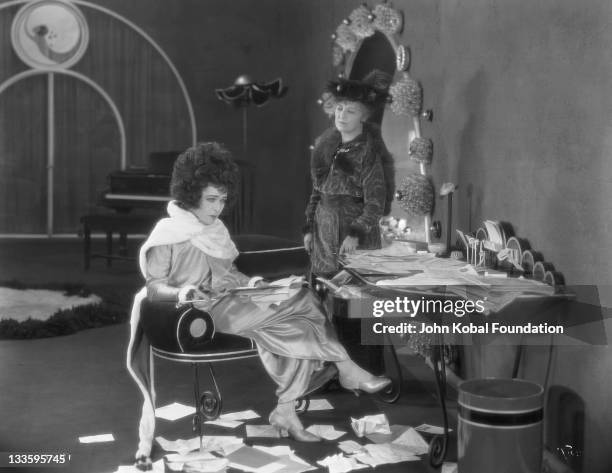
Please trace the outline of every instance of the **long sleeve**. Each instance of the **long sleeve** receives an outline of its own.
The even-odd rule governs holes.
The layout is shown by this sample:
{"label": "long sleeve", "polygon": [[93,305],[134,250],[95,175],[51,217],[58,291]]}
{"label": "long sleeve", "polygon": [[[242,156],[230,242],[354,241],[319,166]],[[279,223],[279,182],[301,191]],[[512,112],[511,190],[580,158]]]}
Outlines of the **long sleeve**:
{"label": "long sleeve", "polygon": [[242,287],[247,286],[251,278],[248,276],[242,273],[232,264],[228,271],[227,271],[219,281],[215,283],[212,289],[217,292],[223,291],[225,289],[231,289],[237,287]]}
{"label": "long sleeve", "polygon": [[350,225],[350,235],[361,237],[365,234],[370,232],[377,225],[384,212],[386,194],[387,190],[381,160],[378,154],[374,153],[369,153],[365,159],[361,174],[361,181],[362,185],[364,202],[363,211]]}
{"label": "long sleeve", "polygon": [[146,279],[147,296],[151,300],[178,300],[178,295],[181,288],[170,285],[168,281],[171,268],[172,250],[171,245],[155,246],[149,250],[147,254]]}
{"label": "long sleeve", "polygon": [[311,232],[312,232],[312,227],[313,225],[315,212],[318,204],[321,198],[321,193],[313,187],[308,204],[305,211],[306,221],[301,233],[305,234]]}

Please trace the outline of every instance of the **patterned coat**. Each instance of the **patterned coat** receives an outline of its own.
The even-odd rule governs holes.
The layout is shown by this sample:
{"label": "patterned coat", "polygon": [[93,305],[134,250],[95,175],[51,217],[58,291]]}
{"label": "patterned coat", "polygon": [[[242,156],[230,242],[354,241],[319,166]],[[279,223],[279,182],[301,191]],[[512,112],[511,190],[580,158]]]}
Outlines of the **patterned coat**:
{"label": "patterned coat", "polygon": [[340,133],[334,128],[327,130],[317,139],[311,160],[312,191],[306,211],[306,223],[303,233],[313,233],[313,246],[311,254],[312,273],[323,276],[330,276],[338,270],[337,259],[339,248],[347,235],[359,237],[359,249],[374,249],[380,247],[379,218],[389,212],[394,192],[394,177],[393,160],[382,139],[379,128],[369,124],[364,124],[364,130],[359,136],[349,142],[342,143]]}

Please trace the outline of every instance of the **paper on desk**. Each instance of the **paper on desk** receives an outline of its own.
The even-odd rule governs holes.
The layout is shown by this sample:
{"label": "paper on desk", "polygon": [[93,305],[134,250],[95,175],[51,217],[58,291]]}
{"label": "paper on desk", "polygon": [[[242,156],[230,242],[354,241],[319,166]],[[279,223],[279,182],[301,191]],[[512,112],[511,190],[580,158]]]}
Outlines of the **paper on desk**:
{"label": "paper on desk", "polygon": [[[203,451],[218,451],[226,453],[240,447],[243,443],[243,439],[233,436],[202,436],[202,445]],[[190,439],[179,439],[172,441],[166,439],[160,436],[154,438],[163,450],[186,454],[192,451],[200,449],[200,440],[198,436]]]}
{"label": "paper on desk", "polygon": [[[414,428],[416,431],[435,435],[443,435],[444,433],[444,428],[439,426],[429,425],[431,424],[422,424]],[[449,428],[449,432],[453,430]]]}
{"label": "paper on desk", "polygon": [[330,410],[334,408],[332,404],[326,399],[311,399],[309,404],[308,411]]}
{"label": "paper on desk", "polygon": [[390,279],[377,280],[376,285],[381,286],[460,286],[473,285],[484,286],[485,284],[477,278],[466,273],[460,273],[457,271],[434,270],[436,271],[426,271],[407,276]]}
{"label": "paper on desk", "polygon": [[219,418],[219,419],[215,420],[205,421],[205,424],[216,425],[223,427],[233,429],[243,424],[244,423],[243,421],[225,420]]}
{"label": "paper on desk", "polygon": [[352,454],[361,450],[364,446],[360,444],[353,440],[346,440],[338,443],[338,447],[345,453],[350,454]]}
{"label": "paper on desk", "polygon": [[355,454],[355,458],[362,463],[375,467],[382,464],[395,463],[406,461],[417,461],[421,459],[406,448],[400,445],[388,444],[369,444],[364,446],[363,451]]}
{"label": "paper on desk", "polygon": [[79,437],[79,442],[82,443],[96,443],[111,442],[115,440],[113,434],[111,433],[105,433],[107,434],[102,434],[89,436],[85,436]]}
{"label": "paper on desk", "polygon": [[359,464],[354,458],[350,457],[346,457],[341,454],[335,454],[316,462],[320,465],[328,468],[330,473],[345,473],[351,471],[351,470],[367,468],[367,465]]}
{"label": "paper on desk", "polygon": [[244,410],[242,411],[222,414],[219,418],[223,420],[229,420],[233,421],[240,420],[248,420],[258,418],[261,416],[256,412],[252,410]]}
{"label": "paper on desk", "polygon": [[379,414],[375,415],[372,415],[357,419],[351,417],[351,426],[358,437],[362,437],[367,434],[374,433],[390,434],[391,431],[385,414]]}
{"label": "paper on desk", "polygon": [[391,442],[392,445],[397,445],[405,448],[416,455],[421,455],[427,453],[429,449],[429,445],[417,431],[414,428],[410,427],[405,431],[401,435]]}
{"label": "paper on desk", "polygon": [[270,283],[270,286],[275,286],[288,287],[294,284],[302,283],[304,281],[304,277],[302,276],[295,276],[294,275],[284,278],[278,279]]}
{"label": "paper on desk", "polygon": [[183,417],[194,414],[195,407],[175,402],[174,403],[161,407],[155,409],[155,413],[156,417],[171,421],[174,421]]}
{"label": "paper on desk", "polygon": [[276,427],[269,425],[246,425],[246,437],[273,438],[280,438],[280,435]]}
{"label": "paper on desk", "polygon": [[314,424],[305,429],[307,431],[318,436],[327,440],[334,440],[346,434],[346,432],[342,431],[335,430],[333,425]]}

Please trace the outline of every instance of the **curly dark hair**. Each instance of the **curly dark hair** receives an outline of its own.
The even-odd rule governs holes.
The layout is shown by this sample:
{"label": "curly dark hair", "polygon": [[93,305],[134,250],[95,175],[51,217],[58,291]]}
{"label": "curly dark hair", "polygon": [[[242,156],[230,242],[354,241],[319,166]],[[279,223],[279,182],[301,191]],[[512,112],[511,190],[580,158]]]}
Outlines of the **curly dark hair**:
{"label": "curly dark hair", "polygon": [[194,209],[199,205],[203,189],[210,185],[222,188],[228,195],[228,204],[233,203],[239,182],[239,169],[230,152],[221,144],[214,142],[205,142],[189,148],[179,155],[174,165],[170,186],[171,195],[178,203],[182,207],[186,209]]}

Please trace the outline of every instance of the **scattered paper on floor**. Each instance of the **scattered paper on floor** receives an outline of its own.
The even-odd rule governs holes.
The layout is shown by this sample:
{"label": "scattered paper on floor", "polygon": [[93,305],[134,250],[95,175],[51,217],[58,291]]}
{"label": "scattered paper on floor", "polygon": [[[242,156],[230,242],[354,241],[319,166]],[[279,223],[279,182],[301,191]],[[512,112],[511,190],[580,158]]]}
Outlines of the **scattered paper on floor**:
{"label": "scattered paper on floor", "polygon": [[291,458],[294,462],[299,463],[312,469],[317,469],[304,460],[296,455],[294,451],[287,445],[267,446],[253,445],[253,448],[255,448],[270,454],[279,457],[287,456]]}
{"label": "scattered paper on floor", "polygon": [[280,435],[276,427],[269,425],[246,425],[246,436],[249,437],[272,438],[279,438]]}
{"label": "scattered paper on floor", "polygon": [[399,445],[407,449],[417,455],[422,455],[428,452],[429,448],[429,445],[417,431],[413,427],[408,427],[405,432],[398,437],[394,440],[392,442],[393,445]]}
{"label": "scattered paper on floor", "polygon": [[214,425],[215,425],[232,429],[236,428],[244,423],[243,421],[227,420],[218,419],[216,420],[205,421],[205,424]]}
{"label": "scattered paper on floor", "polygon": [[226,456],[229,461],[229,466],[248,472],[261,473],[270,473],[275,472],[283,468],[283,464],[278,462],[278,458],[277,456],[249,446],[244,446],[239,449]]}
{"label": "scattered paper on floor", "polygon": [[339,442],[338,446],[344,453],[351,454],[360,451],[363,447],[364,446],[360,444],[353,440],[347,440]]}
{"label": "scattered paper on floor", "polygon": [[335,440],[340,437],[346,434],[346,432],[336,430],[333,425],[314,424],[305,429],[305,430],[324,439],[329,440]]}
{"label": "scattered paper on floor", "polygon": [[[130,465],[128,466],[119,466],[113,473],[142,473],[142,470],[139,470],[135,465]],[[152,473],[165,473],[164,464],[163,460],[161,459],[152,464],[152,470],[148,470]]]}
{"label": "scattered paper on floor", "polygon": [[207,460],[217,459],[220,458],[208,452],[193,451],[186,454],[175,453],[173,454],[165,454],[166,461],[175,463],[180,462],[184,463],[192,461]]}
{"label": "scattered paper on floor", "polygon": [[230,421],[248,420],[258,418],[261,416],[256,412],[252,410],[243,410],[243,411],[228,413],[223,414],[218,418],[223,420]]}
{"label": "scattered paper on floor", "polygon": [[96,435],[86,436],[79,437],[79,442],[82,443],[96,443],[111,442],[115,440],[113,434],[111,433],[108,433],[104,434],[100,434]]}
{"label": "scattered paper on floor", "polygon": [[347,457],[342,454],[335,454],[316,462],[320,465],[328,468],[330,473],[345,473],[353,470],[367,468],[367,465],[358,463],[355,459],[351,457]]}
{"label": "scattered paper on floor", "polygon": [[[216,451],[221,452],[225,455],[230,452],[243,445],[243,439],[233,436],[202,436],[202,447],[203,451]],[[181,454],[186,454],[195,450],[199,450],[200,446],[200,438],[196,437],[189,439],[179,439],[172,441],[166,439],[160,436],[154,438],[163,450],[171,452],[177,452]]]}
{"label": "scattered paper on floor", "polygon": [[[443,435],[444,433],[444,428],[439,426],[436,426],[428,424],[422,424],[416,427],[415,426],[415,430],[426,433],[436,435]],[[453,430],[449,428],[449,432]]]}
{"label": "scattered paper on floor", "polygon": [[308,411],[330,410],[334,409],[333,405],[326,399],[311,399],[309,404]]}
{"label": "scattered paper on floor", "polygon": [[155,409],[155,413],[156,417],[171,421],[175,421],[176,420],[195,413],[195,407],[175,402],[174,403],[161,407]]}
{"label": "scattered paper on floor", "polygon": [[351,418],[351,426],[358,437],[362,437],[367,434],[375,433],[390,434],[391,431],[385,414],[379,414],[375,415],[365,416],[359,419]]}
{"label": "scattered paper on floor", "polygon": [[363,451],[355,454],[354,457],[360,462],[375,467],[384,464],[396,463],[406,461],[416,461],[420,460],[419,457],[406,448],[400,445],[388,444],[369,444],[364,446]]}
{"label": "scattered paper on floor", "polygon": [[394,440],[402,434],[410,426],[403,425],[399,425],[395,424],[390,426],[390,433],[386,434],[380,433],[374,433],[366,434],[365,437],[374,443],[389,443]]}

